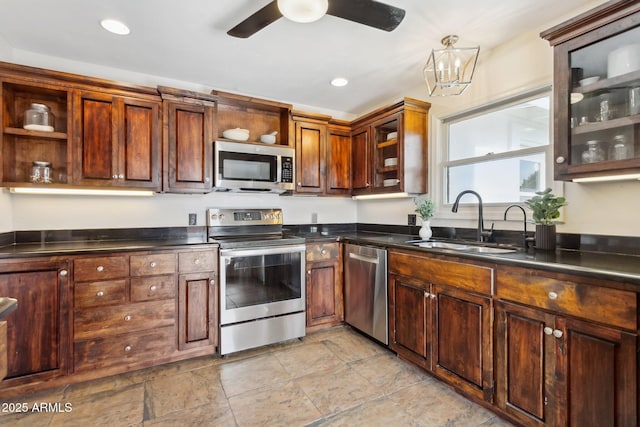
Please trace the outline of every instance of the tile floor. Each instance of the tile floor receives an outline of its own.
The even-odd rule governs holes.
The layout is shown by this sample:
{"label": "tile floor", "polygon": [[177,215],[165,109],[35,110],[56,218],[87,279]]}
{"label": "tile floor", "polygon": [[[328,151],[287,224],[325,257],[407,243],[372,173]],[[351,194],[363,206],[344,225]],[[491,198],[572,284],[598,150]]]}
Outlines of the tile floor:
{"label": "tile floor", "polygon": [[[416,368],[398,359],[390,352],[347,327],[339,327],[309,335],[302,341],[298,340],[230,355],[226,358],[204,357],[63,387],[34,395],[11,399],[11,402],[27,402],[30,409],[36,402],[52,403],[61,402],[61,411],[29,412],[25,414],[0,412],[0,425],[37,427],[42,426],[168,426],[368,426],[511,426],[485,409],[467,400]],[[64,412],[65,405],[70,405],[71,411]]]}

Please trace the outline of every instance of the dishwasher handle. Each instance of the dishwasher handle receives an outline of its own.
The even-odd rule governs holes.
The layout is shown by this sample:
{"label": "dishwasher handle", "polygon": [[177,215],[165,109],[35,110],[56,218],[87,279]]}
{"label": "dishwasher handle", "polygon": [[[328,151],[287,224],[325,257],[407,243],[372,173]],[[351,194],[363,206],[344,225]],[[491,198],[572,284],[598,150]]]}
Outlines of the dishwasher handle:
{"label": "dishwasher handle", "polygon": [[351,253],[348,253],[349,258],[350,258],[370,263],[374,264],[378,264],[379,263],[379,259],[375,257],[371,257],[365,256],[349,252]]}

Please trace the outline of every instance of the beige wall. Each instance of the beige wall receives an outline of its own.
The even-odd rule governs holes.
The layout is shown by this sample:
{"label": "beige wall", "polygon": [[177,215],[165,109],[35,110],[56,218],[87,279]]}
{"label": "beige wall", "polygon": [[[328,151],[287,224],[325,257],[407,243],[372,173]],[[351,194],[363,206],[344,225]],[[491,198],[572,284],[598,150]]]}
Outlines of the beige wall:
{"label": "beige wall", "polygon": [[[432,102],[430,136],[432,160],[435,156],[433,150],[437,149],[437,119],[484,104],[509,95],[550,84],[552,80],[552,49],[547,42],[539,37],[539,32],[560,22],[569,17],[560,17],[556,21],[533,32],[525,34],[489,52],[482,51],[472,85],[461,97],[429,98],[425,96],[426,87],[419,87],[409,95]],[[562,190],[569,203],[564,212],[565,224],[558,227],[560,232],[631,236],[640,236],[640,222],[637,217],[640,210],[640,181],[632,181],[620,183],[579,184],[554,182],[554,189]],[[382,203],[365,201],[358,204],[358,219],[362,222],[384,222],[396,224],[406,224],[407,214],[413,212],[413,203],[409,200]],[[463,219],[454,218],[445,210],[440,210],[432,222],[433,225],[445,225],[475,227],[475,211],[470,215],[460,215]],[[522,229],[520,221],[502,222],[502,210],[489,210],[487,227],[494,220],[497,229]],[[438,181],[434,175],[435,165],[431,164],[430,194],[436,198]],[[595,2],[584,10],[601,3]]]}
{"label": "beige wall", "polygon": [[[201,195],[158,195],[152,198],[136,199],[120,198],[23,196],[9,195],[4,189],[0,194],[0,231],[46,229],[166,226],[186,226],[188,212],[198,213],[199,224],[204,224],[204,210],[208,207],[224,207],[275,206],[284,208],[286,222],[291,224],[310,223],[312,212],[317,212],[319,223],[361,222],[406,225],[407,214],[414,212],[412,200],[355,202],[349,199],[337,198],[255,196],[219,194]],[[528,89],[551,83],[552,67],[552,51],[547,42],[539,38],[539,32],[568,18],[572,13],[530,33],[525,34],[491,51],[482,50],[472,87],[460,97],[427,99],[425,87],[421,85],[405,95],[432,102],[430,149],[435,150],[437,146],[437,119]],[[640,181],[621,183],[583,184],[557,184],[569,201],[565,214],[566,223],[559,231],[584,233],[640,236],[637,214],[640,210]],[[195,85],[116,69],[81,63],[10,49],[0,39],[0,60],[149,85],[166,84],[187,89],[208,90]],[[473,214],[452,216],[442,209],[433,221],[433,225],[475,226]],[[504,223],[496,210],[493,214],[489,209],[488,220],[496,222],[496,228],[519,229],[519,221]],[[312,107],[295,105],[299,109],[321,112],[348,119],[353,118],[343,113],[322,111]],[[430,192],[434,193],[435,180],[433,174],[430,178]],[[579,10],[576,14],[602,2],[598,1]],[[432,175],[436,169],[431,165]]]}

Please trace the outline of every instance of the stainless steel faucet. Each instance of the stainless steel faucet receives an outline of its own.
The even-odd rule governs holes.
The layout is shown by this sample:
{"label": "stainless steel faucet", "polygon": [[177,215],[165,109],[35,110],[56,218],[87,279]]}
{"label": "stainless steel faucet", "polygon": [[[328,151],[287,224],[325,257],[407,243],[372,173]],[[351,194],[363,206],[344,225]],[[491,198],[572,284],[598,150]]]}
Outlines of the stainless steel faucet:
{"label": "stainless steel faucet", "polygon": [[452,208],[452,212],[456,213],[458,210],[459,202],[462,196],[466,194],[471,194],[476,196],[478,200],[478,222],[476,239],[480,242],[488,242],[492,241],[493,235],[493,230],[494,224],[492,223],[491,229],[488,230],[484,228],[483,211],[483,204],[481,196],[476,192],[472,190],[464,190],[458,194]]}

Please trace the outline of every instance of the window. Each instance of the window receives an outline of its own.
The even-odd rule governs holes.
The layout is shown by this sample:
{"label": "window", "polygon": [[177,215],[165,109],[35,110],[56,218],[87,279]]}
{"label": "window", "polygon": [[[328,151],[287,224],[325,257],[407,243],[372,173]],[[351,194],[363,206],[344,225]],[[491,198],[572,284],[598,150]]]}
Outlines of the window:
{"label": "window", "polygon": [[[479,193],[485,203],[517,203],[532,197],[536,191],[542,190],[550,185],[546,162],[550,152],[550,89],[540,90],[493,104],[443,120],[445,126],[446,142],[444,164],[444,181],[445,187],[444,202],[448,204],[453,203],[457,195],[464,190],[473,190]],[[461,202],[476,203],[474,198],[465,198]]]}

